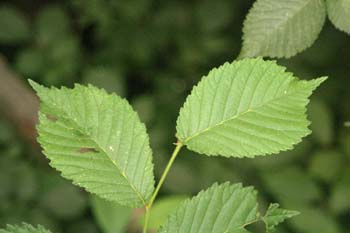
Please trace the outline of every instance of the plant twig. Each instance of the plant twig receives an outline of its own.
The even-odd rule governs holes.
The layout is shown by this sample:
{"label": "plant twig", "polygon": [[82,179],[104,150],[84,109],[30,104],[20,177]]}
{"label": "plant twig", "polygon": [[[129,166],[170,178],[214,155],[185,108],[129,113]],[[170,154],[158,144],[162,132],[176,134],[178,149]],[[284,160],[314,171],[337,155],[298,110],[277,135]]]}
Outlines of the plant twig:
{"label": "plant twig", "polygon": [[8,66],[5,58],[0,54],[0,110],[6,117],[16,128],[20,135],[32,144],[37,146],[36,139],[36,133],[35,126],[38,120],[37,115],[39,104],[38,100],[33,91],[30,90],[16,73],[11,70]]}
{"label": "plant twig", "polygon": [[143,233],[147,233],[147,231],[149,219],[151,208],[159,192],[159,191],[163,184],[177,156],[183,145],[181,142],[177,142],[176,145],[176,146],[168,163],[157,185],[155,191],[154,191],[150,200],[146,206],[145,207],[145,218],[143,230]]}

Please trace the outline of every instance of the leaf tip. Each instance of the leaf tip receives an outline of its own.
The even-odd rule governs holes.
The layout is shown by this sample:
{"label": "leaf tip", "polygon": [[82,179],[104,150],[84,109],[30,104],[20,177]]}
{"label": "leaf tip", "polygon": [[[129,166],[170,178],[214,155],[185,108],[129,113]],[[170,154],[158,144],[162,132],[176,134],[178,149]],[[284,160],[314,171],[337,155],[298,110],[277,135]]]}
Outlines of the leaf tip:
{"label": "leaf tip", "polygon": [[30,85],[37,93],[44,88],[43,86],[36,82],[31,79],[28,79],[28,82]]}
{"label": "leaf tip", "polygon": [[312,80],[314,84],[315,88],[317,87],[328,79],[328,77],[326,76],[322,76],[324,77],[315,78],[317,79]]}
{"label": "leaf tip", "polygon": [[328,76],[325,76],[318,78],[315,80],[319,80],[320,83],[322,83],[328,79]]}
{"label": "leaf tip", "polygon": [[294,210],[290,210],[290,216],[292,217],[297,216],[301,214],[301,212]]}
{"label": "leaf tip", "polygon": [[38,83],[31,79],[27,79],[27,80],[31,87],[35,88],[35,87],[39,85]]}

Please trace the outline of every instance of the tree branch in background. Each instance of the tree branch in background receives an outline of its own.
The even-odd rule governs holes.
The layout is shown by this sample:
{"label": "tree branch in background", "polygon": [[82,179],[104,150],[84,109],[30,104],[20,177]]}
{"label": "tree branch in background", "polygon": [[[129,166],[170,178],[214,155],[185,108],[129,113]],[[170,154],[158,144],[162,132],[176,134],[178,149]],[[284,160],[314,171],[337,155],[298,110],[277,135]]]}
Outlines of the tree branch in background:
{"label": "tree branch in background", "polygon": [[39,106],[39,103],[37,98],[33,91],[24,83],[18,75],[9,68],[6,60],[0,53],[0,108],[1,114],[5,116],[16,128],[19,133],[22,137],[33,145],[37,145],[36,138],[36,133],[35,126],[38,120],[37,114]]}

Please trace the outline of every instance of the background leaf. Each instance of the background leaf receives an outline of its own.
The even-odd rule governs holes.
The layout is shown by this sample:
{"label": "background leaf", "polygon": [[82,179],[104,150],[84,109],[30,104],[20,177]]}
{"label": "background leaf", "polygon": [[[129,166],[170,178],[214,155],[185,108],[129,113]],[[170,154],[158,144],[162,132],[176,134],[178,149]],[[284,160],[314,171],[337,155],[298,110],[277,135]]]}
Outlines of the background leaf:
{"label": "background leaf", "polygon": [[240,56],[241,58],[248,57],[264,56],[275,57],[291,57],[311,46],[317,38],[324,24],[326,15],[326,9],[324,0],[257,0],[254,4],[246,18],[243,29],[243,44]]}
{"label": "background leaf", "polygon": [[133,207],[143,206],[151,194],[154,188],[152,156],[147,133],[145,127],[139,120],[137,115],[126,101],[115,95],[109,95],[104,91],[91,86],[87,87],[76,85],[74,89],[66,89],[46,88],[31,81],[32,86],[37,92],[41,100],[40,123],[38,127],[39,141],[46,155],[51,161],[51,165],[62,172],[62,176],[72,180],[76,184],[83,187],[89,191],[109,200],[116,201],[121,204]]}
{"label": "background leaf", "polygon": [[348,0],[326,0],[327,5],[327,9],[329,18],[336,28],[350,34],[350,1]]}
{"label": "background leaf", "polygon": [[306,106],[309,101],[308,98],[316,87],[326,79],[322,78],[309,81],[300,81],[290,73],[285,72],[284,68],[271,61],[266,61],[259,59],[247,59],[230,64],[226,63],[218,68],[214,69],[206,76],[193,89],[180,112],[177,122],[177,137],[188,149],[208,155],[220,155],[228,157],[253,157],[259,155],[271,154],[290,149],[304,137],[310,133],[307,127],[310,123],[306,118]]}
{"label": "background leaf", "polygon": [[92,196],[90,197],[92,208],[93,213],[100,227],[104,233],[114,233],[125,232],[127,225],[130,220],[130,217],[132,213],[132,209],[128,207],[122,206],[116,203],[110,202],[112,201],[107,201],[96,196]]}

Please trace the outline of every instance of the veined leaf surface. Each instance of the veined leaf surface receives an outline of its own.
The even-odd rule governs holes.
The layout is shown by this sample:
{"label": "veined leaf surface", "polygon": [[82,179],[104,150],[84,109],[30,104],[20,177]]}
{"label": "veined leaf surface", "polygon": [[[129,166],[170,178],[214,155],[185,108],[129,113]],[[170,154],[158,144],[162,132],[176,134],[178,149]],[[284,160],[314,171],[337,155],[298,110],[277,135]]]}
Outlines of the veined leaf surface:
{"label": "veined leaf surface", "polygon": [[320,78],[308,81],[299,80],[290,73],[285,72],[285,68],[278,66],[274,61],[266,61],[258,59],[246,59],[238,62],[228,63],[214,69],[197,84],[193,89],[180,112],[177,122],[177,137],[188,149],[208,155],[220,155],[228,157],[253,157],[259,155],[271,154],[290,149],[311,131],[307,128],[310,122],[306,118],[306,106],[309,102],[308,98],[314,89],[327,78]]}
{"label": "veined leaf surface", "polygon": [[331,20],[335,27],[349,34],[350,34],[350,0],[328,0],[326,1],[327,5],[327,10],[330,21]]}
{"label": "veined leaf surface", "polygon": [[246,18],[243,29],[243,44],[240,58],[261,56],[278,57],[291,57],[311,46],[317,38],[324,24],[326,16],[326,9],[324,0],[257,0],[254,4]]}
{"label": "veined leaf surface", "polygon": [[271,233],[275,232],[275,230],[276,226],[284,221],[289,218],[291,218],[299,214],[299,212],[290,210],[287,210],[279,208],[279,204],[273,203],[275,204],[270,204],[270,205],[264,217],[262,218],[265,223],[266,227],[266,233]]}
{"label": "veined leaf surface", "polygon": [[45,154],[51,161],[51,165],[62,173],[63,177],[71,179],[73,183],[85,188],[89,192],[94,193],[105,199],[111,200],[130,207],[139,207],[145,205],[154,188],[152,154],[149,144],[149,140],[145,127],[140,121],[138,116],[131,108],[127,101],[113,94],[109,95],[104,91],[90,85],[86,86],[76,85],[74,89],[60,88],[44,88],[31,80],[31,84],[36,91],[41,101],[41,107],[39,115],[40,121],[38,128],[39,136],[38,140],[43,148]]}
{"label": "veined leaf surface", "polygon": [[160,228],[159,233],[244,233],[248,232],[244,227],[259,220],[259,216],[257,210],[258,206],[256,198],[257,194],[255,190],[251,187],[243,187],[239,184],[230,185],[228,182],[221,185],[215,184],[208,189],[199,193],[198,195],[191,199],[186,200],[174,213],[170,215],[166,223]]}

